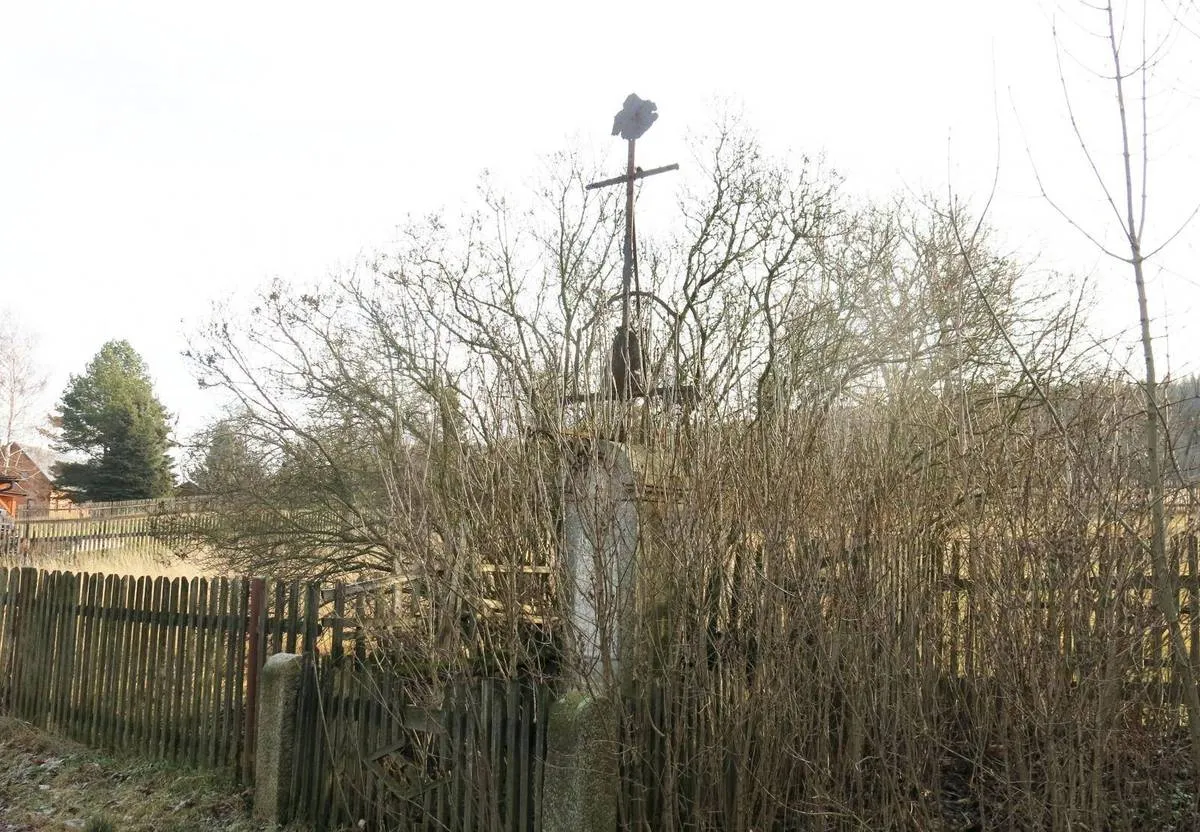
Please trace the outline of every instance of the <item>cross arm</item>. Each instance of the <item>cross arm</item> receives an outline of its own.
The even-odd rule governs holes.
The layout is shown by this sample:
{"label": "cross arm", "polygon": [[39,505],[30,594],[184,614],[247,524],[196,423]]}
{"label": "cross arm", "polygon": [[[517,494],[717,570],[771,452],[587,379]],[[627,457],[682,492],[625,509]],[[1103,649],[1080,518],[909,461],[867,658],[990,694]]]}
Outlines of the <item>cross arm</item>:
{"label": "cross arm", "polygon": [[589,190],[625,183],[658,174],[678,170],[680,166],[676,163],[660,167],[647,170],[639,170],[631,175],[624,175],[586,185],[586,189]]}

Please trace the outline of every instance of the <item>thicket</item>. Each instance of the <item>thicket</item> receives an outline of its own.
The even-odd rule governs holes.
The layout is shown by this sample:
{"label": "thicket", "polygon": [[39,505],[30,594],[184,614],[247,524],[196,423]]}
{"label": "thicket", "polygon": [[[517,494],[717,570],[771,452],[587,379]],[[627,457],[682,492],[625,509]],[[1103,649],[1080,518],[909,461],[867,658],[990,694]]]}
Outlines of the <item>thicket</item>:
{"label": "thicket", "polygon": [[[691,387],[699,396],[632,405],[582,395],[606,389],[620,234],[612,198],[583,188],[594,177],[573,157],[556,158],[527,202],[484,189],[479,211],[455,220],[438,217],[409,226],[398,249],[307,292],[273,285],[251,310],[218,317],[192,350],[201,379],[230,393],[235,408],[201,445],[195,463],[226,513],[210,541],[231,570],[307,576],[408,575],[411,607],[387,637],[436,690],[448,668],[490,656],[492,672],[517,676],[540,664],[546,644],[570,645],[557,604],[574,589],[555,579],[567,465],[604,438],[645,447],[633,652],[623,666],[631,704],[625,718],[626,819],[655,829],[888,828],[1134,828],[1194,821],[1186,739],[1144,542],[1151,517],[1136,389],[1083,346],[1084,299],[1003,251],[952,202],[902,200],[863,207],[817,162],[788,169],[734,125],[698,145],[672,232],[642,239],[637,316],[652,358],[653,383]],[[1195,575],[1194,511],[1181,479],[1172,485],[1178,571]],[[1192,634],[1195,597],[1184,591],[1184,631]],[[536,617],[551,631],[533,645],[526,623]],[[570,672],[569,648],[555,669]]]}

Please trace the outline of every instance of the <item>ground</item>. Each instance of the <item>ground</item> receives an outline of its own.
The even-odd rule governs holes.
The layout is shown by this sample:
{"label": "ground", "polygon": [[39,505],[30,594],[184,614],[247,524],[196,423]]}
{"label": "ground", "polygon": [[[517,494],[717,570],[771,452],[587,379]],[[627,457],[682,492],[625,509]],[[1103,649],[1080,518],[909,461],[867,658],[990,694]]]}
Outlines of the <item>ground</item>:
{"label": "ground", "polygon": [[[202,771],[131,757],[115,757],[45,733],[15,719],[0,716],[0,832],[20,832],[70,830],[106,829],[116,832],[265,832],[278,828],[254,822],[247,815],[248,795],[234,786],[229,773]],[[100,826],[96,820],[109,820],[111,827]]]}

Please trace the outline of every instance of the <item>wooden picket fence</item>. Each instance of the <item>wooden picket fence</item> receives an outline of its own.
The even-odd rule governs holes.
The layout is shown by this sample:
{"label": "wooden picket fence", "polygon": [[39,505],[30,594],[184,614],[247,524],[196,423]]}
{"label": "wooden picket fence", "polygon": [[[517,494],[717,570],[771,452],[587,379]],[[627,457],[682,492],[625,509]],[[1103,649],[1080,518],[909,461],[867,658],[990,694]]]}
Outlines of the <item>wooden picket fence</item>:
{"label": "wooden picket fence", "polygon": [[499,829],[541,831],[541,799],[550,687],[525,679],[479,678],[437,682],[407,678],[393,670],[347,655],[343,661],[322,655],[307,661],[300,689],[297,717],[299,727],[293,754],[290,819],[303,819],[319,831],[346,828],[467,831]]}
{"label": "wooden picket fence", "polygon": [[142,500],[84,504],[50,508],[21,508],[12,528],[6,531],[0,543],[0,553],[19,558],[22,565],[35,565],[41,558],[85,555],[116,550],[125,551],[157,551],[185,541],[217,521],[210,505],[203,497],[182,499]]}
{"label": "wooden picket fence", "polygon": [[249,582],[242,579],[174,579],[27,570],[0,570],[0,704],[9,714],[88,744],[201,766],[238,767],[242,760],[245,719]]}
{"label": "wooden picket fence", "polygon": [[430,682],[403,676],[369,654],[363,617],[391,605],[392,581],[349,586],[234,578],[156,578],[22,569],[0,569],[0,711],[86,744],[194,766],[228,769],[246,784],[253,781],[257,671],[271,652],[302,653],[306,660],[298,704],[292,802],[294,816],[322,830],[367,819],[369,828],[480,830],[495,828],[540,830],[540,800],[549,686],[524,679],[459,678],[435,680],[436,698],[430,701]]}
{"label": "wooden picket fence", "polygon": [[23,569],[0,569],[0,710],[84,743],[192,765],[230,768],[247,782],[252,778],[254,705],[257,692],[257,671],[269,650],[313,651],[319,638],[322,597],[319,585],[232,578],[155,578]]}

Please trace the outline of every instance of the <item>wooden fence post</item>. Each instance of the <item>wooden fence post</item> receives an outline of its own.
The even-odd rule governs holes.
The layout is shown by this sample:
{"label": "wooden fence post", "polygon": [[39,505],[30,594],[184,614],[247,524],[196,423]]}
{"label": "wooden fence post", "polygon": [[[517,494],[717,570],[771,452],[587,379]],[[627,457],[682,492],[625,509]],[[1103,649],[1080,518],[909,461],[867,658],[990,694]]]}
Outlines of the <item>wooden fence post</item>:
{"label": "wooden fence post", "polygon": [[253,782],[255,741],[257,723],[257,699],[261,660],[260,646],[264,636],[263,605],[265,593],[265,581],[260,578],[251,579],[247,631],[249,640],[248,650],[246,688],[246,713],[244,753],[246,782]]}

